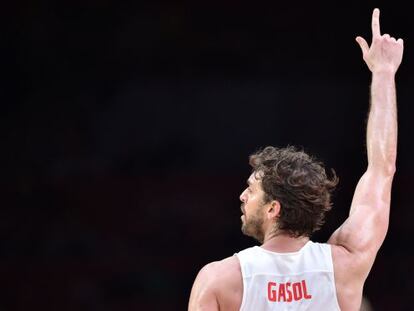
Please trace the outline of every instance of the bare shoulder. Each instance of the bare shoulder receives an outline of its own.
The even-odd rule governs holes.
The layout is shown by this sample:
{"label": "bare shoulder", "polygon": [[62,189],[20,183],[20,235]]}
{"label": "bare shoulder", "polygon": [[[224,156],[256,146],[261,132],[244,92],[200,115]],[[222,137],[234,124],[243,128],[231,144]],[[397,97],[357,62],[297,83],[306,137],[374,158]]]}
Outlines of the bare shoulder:
{"label": "bare shoulder", "polygon": [[217,310],[222,309],[229,310],[236,309],[234,305],[241,301],[242,293],[243,289],[241,272],[239,262],[236,256],[232,256],[220,261],[212,262],[204,266],[199,272],[194,282],[190,297],[189,310]]}
{"label": "bare shoulder", "polygon": [[219,261],[213,262],[208,264],[201,269],[200,274],[203,274],[210,284],[210,285],[216,292],[217,296],[227,296],[228,292],[229,291],[239,286],[242,286],[242,280],[240,264],[238,259],[236,256],[232,256]]}
{"label": "bare shoulder", "polygon": [[216,262],[217,267],[216,268],[221,274],[223,278],[231,280],[235,275],[236,274],[241,273],[240,263],[237,257],[238,256],[231,256],[220,261]]}
{"label": "bare shoulder", "polygon": [[236,256],[232,256],[219,261],[209,263],[202,267],[197,276],[197,279],[200,279],[204,282],[208,283],[210,287],[218,288],[221,287],[223,282],[232,282],[239,274],[241,275],[240,265],[238,260]]}

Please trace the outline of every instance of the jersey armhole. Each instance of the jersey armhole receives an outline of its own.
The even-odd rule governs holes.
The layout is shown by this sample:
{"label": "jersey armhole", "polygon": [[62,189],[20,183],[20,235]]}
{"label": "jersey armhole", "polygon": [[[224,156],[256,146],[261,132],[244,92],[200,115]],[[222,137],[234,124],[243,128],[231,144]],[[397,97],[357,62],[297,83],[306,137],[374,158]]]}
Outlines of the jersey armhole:
{"label": "jersey armhole", "polygon": [[242,277],[242,284],[243,288],[242,300],[239,311],[243,311],[244,309],[244,307],[246,299],[246,292],[245,288],[246,288],[245,276],[246,272],[244,271],[244,267],[241,263],[240,257],[239,257],[237,253],[236,252],[235,256],[237,259],[239,263],[241,271]]}
{"label": "jersey armhole", "polygon": [[337,294],[336,285],[335,272],[333,262],[332,247],[330,244],[326,244],[329,250],[329,262],[330,268],[332,272],[333,280],[332,284],[334,296],[335,304],[336,302],[337,309],[338,311],[342,310],[340,308],[338,299]]}

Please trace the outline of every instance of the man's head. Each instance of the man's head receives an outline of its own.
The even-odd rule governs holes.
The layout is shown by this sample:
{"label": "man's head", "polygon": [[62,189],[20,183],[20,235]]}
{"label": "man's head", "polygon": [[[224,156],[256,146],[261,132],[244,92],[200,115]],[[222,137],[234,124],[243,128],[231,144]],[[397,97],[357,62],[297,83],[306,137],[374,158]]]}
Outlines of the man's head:
{"label": "man's head", "polygon": [[323,164],[317,161],[304,152],[292,147],[283,148],[267,147],[250,156],[249,162],[252,167],[252,173],[248,181],[248,188],[239,196],[242,203],[242,232],[262,242],[266,231],[270,228],[272,233],[278,234],[283,233],[294,237],[309,236],[323,225],[325,213],[331,209],[331,193],[337,184],[338,180],[334,172],[332,178],[328,178]]}

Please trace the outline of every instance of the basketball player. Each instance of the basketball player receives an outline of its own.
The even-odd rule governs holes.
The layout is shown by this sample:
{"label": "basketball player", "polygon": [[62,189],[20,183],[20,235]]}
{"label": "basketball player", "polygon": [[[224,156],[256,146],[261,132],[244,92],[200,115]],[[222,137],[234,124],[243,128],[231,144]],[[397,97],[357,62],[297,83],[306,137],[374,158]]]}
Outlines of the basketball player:
{"label": "basketball player", "polygon": [[351,311],[360,310],[364,283],[374,262],[376,255],[386,236],[389,220],[391,187],[395,171],[397,142],[397,118],[395,76],[403,56],[403,41],[380,33],[379,10],[374,8],[372,18],[372,42],[370,46],[362,37],[355,38],[362,51],[363,58],[372,74],[370,107],[366,137],[368,164],[366,171],[358,182],[352,202],[348,219],[333,234],[326,243],[313,243],[309,238],[323,223],[324,215],[331,207],[330,194],[336,183],[336,176],[328,177],[322,164],[301,151],[291,147],[280,149],[269,146],[249,157],[253,172],[248,180],[248,186],[241,195],[242,232],[257,239],[263,245],[249,248],[221,261],[208,264],[201,269],[194,282],[189,302],[189,310],[247,310],[251,311],[270,310],[333,310]]}

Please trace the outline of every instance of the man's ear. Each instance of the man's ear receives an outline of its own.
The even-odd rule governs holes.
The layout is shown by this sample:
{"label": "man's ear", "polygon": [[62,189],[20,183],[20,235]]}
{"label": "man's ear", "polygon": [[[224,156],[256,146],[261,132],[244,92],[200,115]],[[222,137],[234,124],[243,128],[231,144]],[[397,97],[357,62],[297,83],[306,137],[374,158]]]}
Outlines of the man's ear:
{"label": "man's ear", "polygon": [[268,207],[267,210],[267,218],[270,219],[278,218],[280,214],[280,209],[281,207],[279,201],[275,200],[274,200],[270,202]]}

